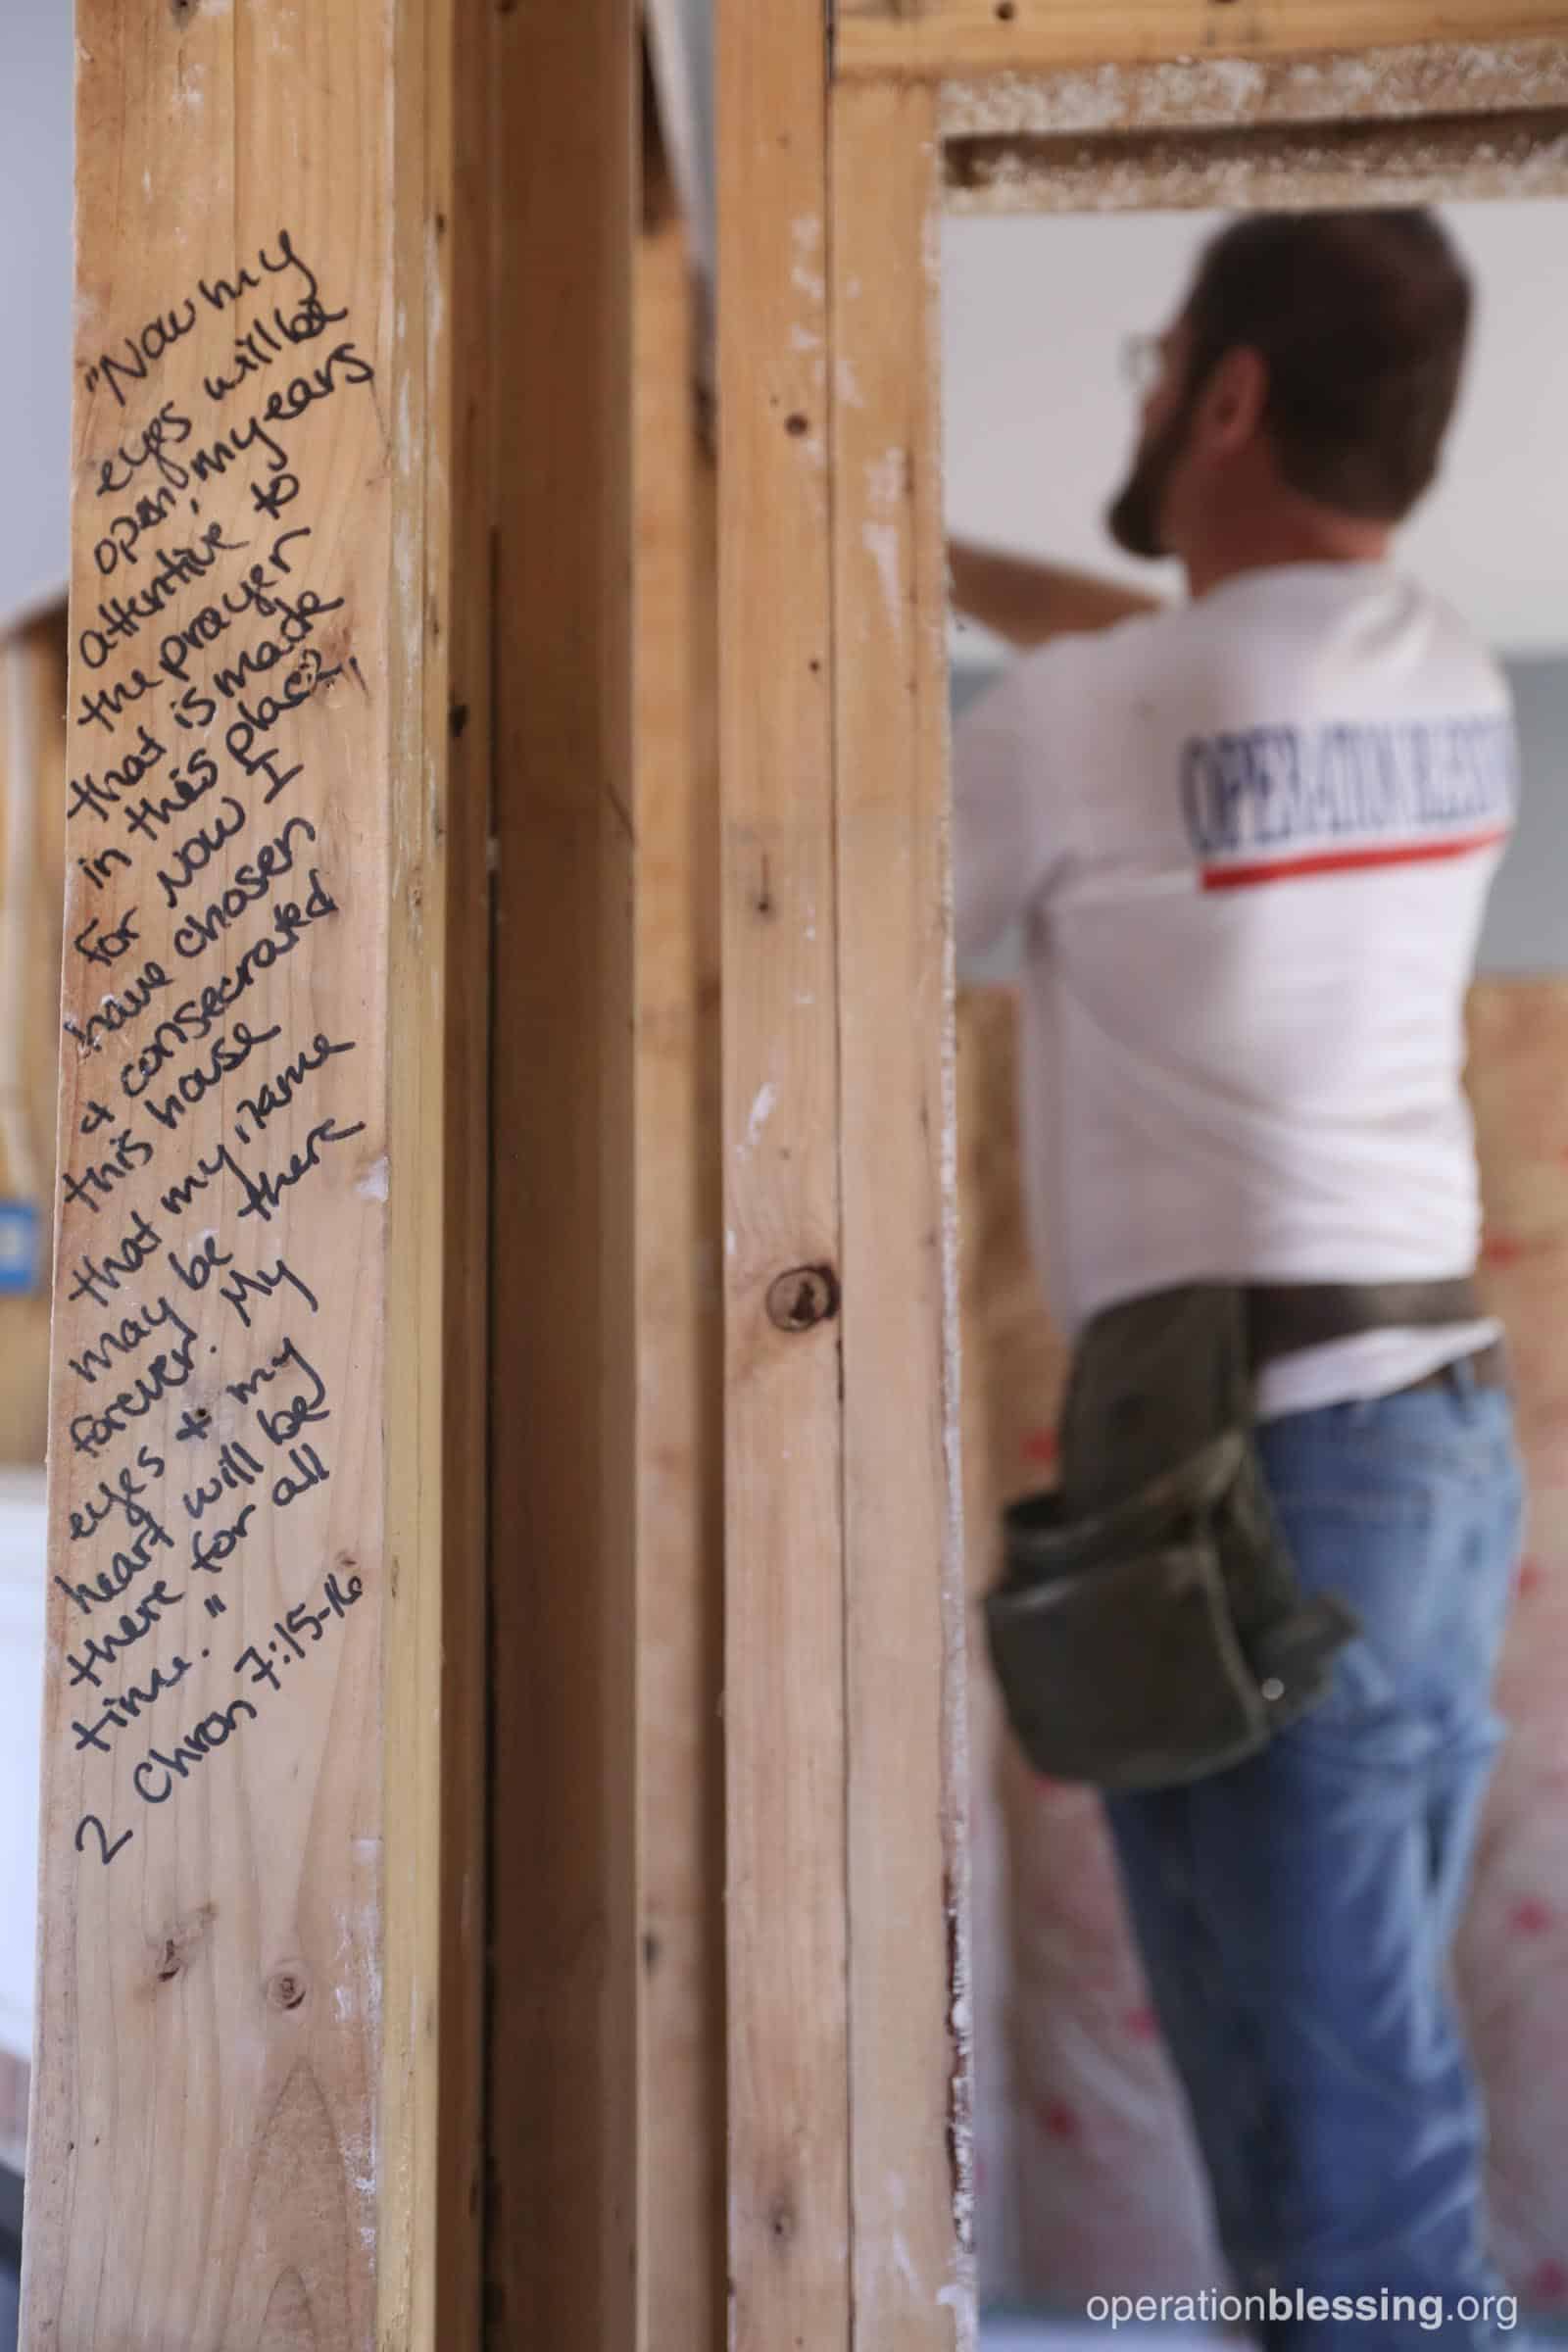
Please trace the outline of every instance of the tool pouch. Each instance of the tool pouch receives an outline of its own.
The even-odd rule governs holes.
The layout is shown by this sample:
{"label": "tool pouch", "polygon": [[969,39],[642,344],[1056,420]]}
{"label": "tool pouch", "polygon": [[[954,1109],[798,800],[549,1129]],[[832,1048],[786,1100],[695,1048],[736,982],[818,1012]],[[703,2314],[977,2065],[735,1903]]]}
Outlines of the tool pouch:
{"label": "tool pouch", "polygon": [[1327,1690],[1335,1652],[1360,1629],[1353,1614],[1332,1594],[1302,1598],[1253,1446],[1245,1295],[1235,1286],[1195,1285],[1138,1299],[1095,1319],[1079,1345],[1062,1418],[1060,1489],[1026,1498],[1004,1512],[1004,1579],[985,1603],[989,1646],[1012,1728],[1036,1771],[1112,1788],[1152,1788],[1193,1780],[1249,1756]]}

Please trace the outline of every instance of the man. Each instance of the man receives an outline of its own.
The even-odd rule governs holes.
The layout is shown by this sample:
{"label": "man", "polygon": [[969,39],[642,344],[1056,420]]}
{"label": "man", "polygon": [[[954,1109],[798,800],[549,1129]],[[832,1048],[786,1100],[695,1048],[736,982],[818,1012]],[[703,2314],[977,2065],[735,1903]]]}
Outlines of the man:
{"label": "man", "polygon": [[[1391,536],[1434,478],[1469,331],[1469,284],[1439,223],[1417,211],[1242,219],[1207,246],[1181,313],[1152,348],[1138,454],[1108,519],[1123,549],[1183,563],[1190,601],[1168,609],[1071,574],[955,548],[955,601],[1031,651],[965,717],[955,748],[958,952],[971,956],[1024,917],[1023,1114],[1031,1231],[1058,1318],[1071,1335],[1108,1305],[1186,1283],[1426,1285],[1469,1274],[1479,1244],[1478,1177],[1462,1081],[1464,999],[1485,901],[1514,812],[1516,764],[1508,694],[1497,665],[1453,612],[1390,566]],[[1522,1487],[1496,1327],[1467,1304],[1456,1323],[1353,1330],[1266,1363],[1254,1390],[1262,1466],[1303,1592],[1337,1592],[1361,1620],[1323,1698],[1250,1758],[1184,1786],[1105,1797],[1122,1879],[1166,2041],[1183,2080],[1237,2286],[1354,2301],[1269,2321],[1266,2342],[1295,2351],[1499,2341],[1512,2312],[1484,2247],[1483,2117],[1450,1988],[1447,1960],[1499,1726],[1489,1699],[1521,1525]],[[1384,2294],[1424,2297],[1418,2318],[1378,2318]]]}

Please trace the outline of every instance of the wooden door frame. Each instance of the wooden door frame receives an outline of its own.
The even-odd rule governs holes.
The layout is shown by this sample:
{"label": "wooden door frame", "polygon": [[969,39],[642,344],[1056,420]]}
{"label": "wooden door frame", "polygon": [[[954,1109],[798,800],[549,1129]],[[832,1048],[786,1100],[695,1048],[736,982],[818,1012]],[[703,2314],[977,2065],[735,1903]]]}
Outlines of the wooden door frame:
{"label": "wooden door frame", "polygon": [[1327,7],[1304,0],[1128,0],[1108,11],[1075,0],[843,0],[830,27],[819,0],[718,0],[718,313],[726,1494],[728,2266],[737,2352],[793,2341],[882,2350],[973,2343],[962,1577],[958,1501],[953,957],[947,842],[946,599],[938,368],[942,210],[1101,208],[1113,186],[1128,204],[1302,205],[1568,191],[1568,8],[1534,0],[1439,12],[1430,0]]}

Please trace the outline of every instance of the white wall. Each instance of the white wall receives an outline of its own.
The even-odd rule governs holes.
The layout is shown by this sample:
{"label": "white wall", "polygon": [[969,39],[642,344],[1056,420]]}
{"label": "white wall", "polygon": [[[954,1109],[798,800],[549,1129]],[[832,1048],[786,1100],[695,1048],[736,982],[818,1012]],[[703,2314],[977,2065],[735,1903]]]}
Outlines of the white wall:
{"label": "white wall", "polygon": [[[1188,215],[951,219],[944,229],[948,511],[957,533],[1150,583],[1165,568],[1135,564],[1112,548],[1099,518],[1123,470],[1135,431],[1135,402],[1118,375],[1118,346],[1123,333],[1163,326],[1177,307],[1199,246],[1222,216]],[[1454,205],[1444,214],[1477,279],[1478,313],[1471,361],[1442,480],[1402,539],[1401,559],[1458,606],[1496,647],[1512,653],[1568,647],[1568,467],[1561,459],[1562,418],[1568,415],[1568,305],[1562,293],[1568,235],[1568,202]]]}
{"label": "white wall", "polygon": [[4,336],[4,363],[0,377],[0,459],[4,487],[0,513],[0,621],[58,590],[67,573],[71,371],[73,0],[0,0],[0,316]]}

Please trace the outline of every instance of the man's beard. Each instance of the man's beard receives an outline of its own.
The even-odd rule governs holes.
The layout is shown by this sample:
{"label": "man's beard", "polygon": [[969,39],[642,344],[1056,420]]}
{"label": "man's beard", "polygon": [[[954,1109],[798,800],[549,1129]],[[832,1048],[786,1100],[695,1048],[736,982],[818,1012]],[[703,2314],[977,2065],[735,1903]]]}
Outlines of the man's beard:
{"label": "man's beard", "polygon": [[1139,452],[1126,481],[1106,510],[1106,523],[1112,538],[1124,551],[1139,558],[1159,559],[1169,554],[1161,529],[1162,510],[1170,478],[1184,446],[1193,403],[1188,395],[1155,435]]}

